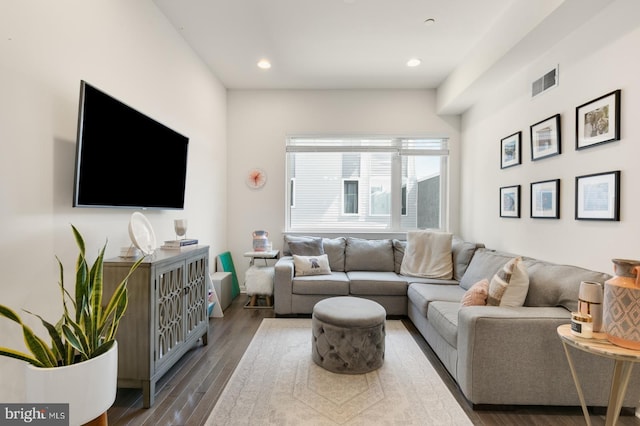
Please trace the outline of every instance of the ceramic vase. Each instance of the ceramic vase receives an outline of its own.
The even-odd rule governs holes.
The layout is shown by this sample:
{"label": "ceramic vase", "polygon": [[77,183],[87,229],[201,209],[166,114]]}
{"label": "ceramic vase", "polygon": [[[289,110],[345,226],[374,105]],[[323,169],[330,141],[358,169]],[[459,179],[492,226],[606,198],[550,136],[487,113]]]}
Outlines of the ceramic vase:
{"label": "ceramic vase", "polygon": [[615,345],[640,351],[640,261],[624,259],[613,259],[615,276],[605,282],[603,314],[604,331],[608,340]]}
{"label": "ceramic vase", "polygon": [[268,231],[258,230],[253,232],[253,251],[259,252],[266,251],[269,243],[268,236],[269,235]]}
{"label": "ceramic vase", "polygon": [[579,288],[579,297],[578,304],[580,313],[592,315],[593,323],[593,332],[600,332],[602,329],[603,305],[604,292],[602,284],[597,282],[582,281]]}

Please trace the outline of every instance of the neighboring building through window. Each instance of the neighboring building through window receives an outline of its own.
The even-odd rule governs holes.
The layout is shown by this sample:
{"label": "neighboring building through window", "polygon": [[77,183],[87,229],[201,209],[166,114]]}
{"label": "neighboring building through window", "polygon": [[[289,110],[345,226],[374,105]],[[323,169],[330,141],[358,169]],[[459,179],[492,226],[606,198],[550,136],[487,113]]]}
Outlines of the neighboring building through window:
{"label": "neighboring building through window", "polygon": [[324,138],[292,137],[287,140],[287,177],[290,183],[287,205],[287,231],[328,231],[332,230],[355,231],[398,231],[422,228],[447,229],[446,203],[448,191],[447,185],[448,151],[447,138]]}
{"label": "neighboring building through window", "polygon": [[359,182],[356,180],[343,180],[343,214],[358,214],[359,210]]}

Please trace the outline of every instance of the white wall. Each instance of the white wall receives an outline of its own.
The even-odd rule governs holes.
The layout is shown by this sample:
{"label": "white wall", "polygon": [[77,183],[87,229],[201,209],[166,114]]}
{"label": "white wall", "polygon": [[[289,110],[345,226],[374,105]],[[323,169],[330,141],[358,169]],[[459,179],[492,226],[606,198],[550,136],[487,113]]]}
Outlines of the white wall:
{"label": "white wall", "polygon": [[[266,229],[275,248],[282,248],[282,234],[285,224],[285,142],[288,135],[438,135],[450,137],[451,163],[450,177],[452,198],[450,205],[451,219],[450,228],[455,232],[458,226],[457,214],[458,208],[459,117],[436,116],[435,91],[423,90],[319,90],[281,91],[230,90],[228,94],[228,175],[229,187],[228,218],[229,246],[241,283],[249,262],[242,254],[251,249],[253,230]],[[251,190],[244,183],[245,176],[253,166],[263,168],[268,174],[267,184],[260,190]]]}
{"label": "white wall", "polygon": [[[640,206],[637,185],[640,180],[640,170],[637,165],[640,157],[640,129],[636,120],[640,112],[640,57],[636,54],[640,45],[640,2],[632,0],[619,0],[559,43],[535,62],[487,95],[462,116],[462,163],[461,232],[466,238],[485,243],[489,247],[612,273],[611,257],[640,259],[637,237],[640,233],[640,215],[636,214]],[[575,176],[621,169],[621,222],[579,221],[574,219]],[[579,151],[575,150],[575,107],[621,88],[621,140]],[[562,155],[531,162],[529,126],[557,113],[561,115]],[[530,182],[561,178],[560,220],[530,218]],[[503,170],[499,167],[500,139],[522,130],[523,138],[523,164]],[[521,219],[499,218],[499,187],[518,184],[522,187]],[[529,96],[530,81],[559,64],[559,86],[532,100]]]}
{"label": "white wall", "polygon": [[[130,244],[127,227],[132,210],[96,209],[75,209],[71,207],[78,101],[80,80],[84,79],[146,114],[190,137],[186,205],[184,211],[145,211],[160,241],[174,238],[172,220],[183,216],[189,220],[189,235],[211,245],[212,254],[220,252],[226,245],[226,91],[150,0],[96,0],[89,2],[77,0],[8,0],[0,3],[0,223],[1,303],[17,310],[23,308],[41,314],[55,324],[60,314],[57,264],[54,256],[58,255],[66,267],[65,282],[72,284],[76,250],[70,229],[71,222],[84,234],[88,254],[92,259],[108,238],[107,257],[117,256],[119,248]],[[23,396],[22,363],[0,356],[0,402],[20,401]],[[15,347],[23,345],[19,327],[5,319],[0,319],[0,346]],[[154,176],[139,176],[132,170],[121,170],[114,164],[113,173],[130,173],[134,185],[153,185]],[[171,164],[157,164],[159,173]],[[39,326],[29,317],[29,324]]]}

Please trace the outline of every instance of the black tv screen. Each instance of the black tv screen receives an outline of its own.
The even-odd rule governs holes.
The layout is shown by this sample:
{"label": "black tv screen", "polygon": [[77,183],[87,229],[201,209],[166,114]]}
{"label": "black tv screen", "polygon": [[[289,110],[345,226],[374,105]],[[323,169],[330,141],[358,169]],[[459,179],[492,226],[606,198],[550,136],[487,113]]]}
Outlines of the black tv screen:
{"label": "black tv screen", "polygon": [[81,81],[73,201],[73,207],[103,207],[169,209],[183,209],[186,182],[188,138],[128,106],[84,81]]}

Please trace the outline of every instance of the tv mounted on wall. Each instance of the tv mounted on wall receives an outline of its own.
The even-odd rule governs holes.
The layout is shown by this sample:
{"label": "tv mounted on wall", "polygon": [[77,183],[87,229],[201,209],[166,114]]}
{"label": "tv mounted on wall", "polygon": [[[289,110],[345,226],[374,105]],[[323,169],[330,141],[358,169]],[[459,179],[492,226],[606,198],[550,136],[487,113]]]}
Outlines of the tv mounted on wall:
{"label": "tv mounted on wall", "polygon": [[186,183],[188,138],[130,107],[86,82],[81,80],[75,169],[73,207],[102,207],[156,209],[183,209]]}

